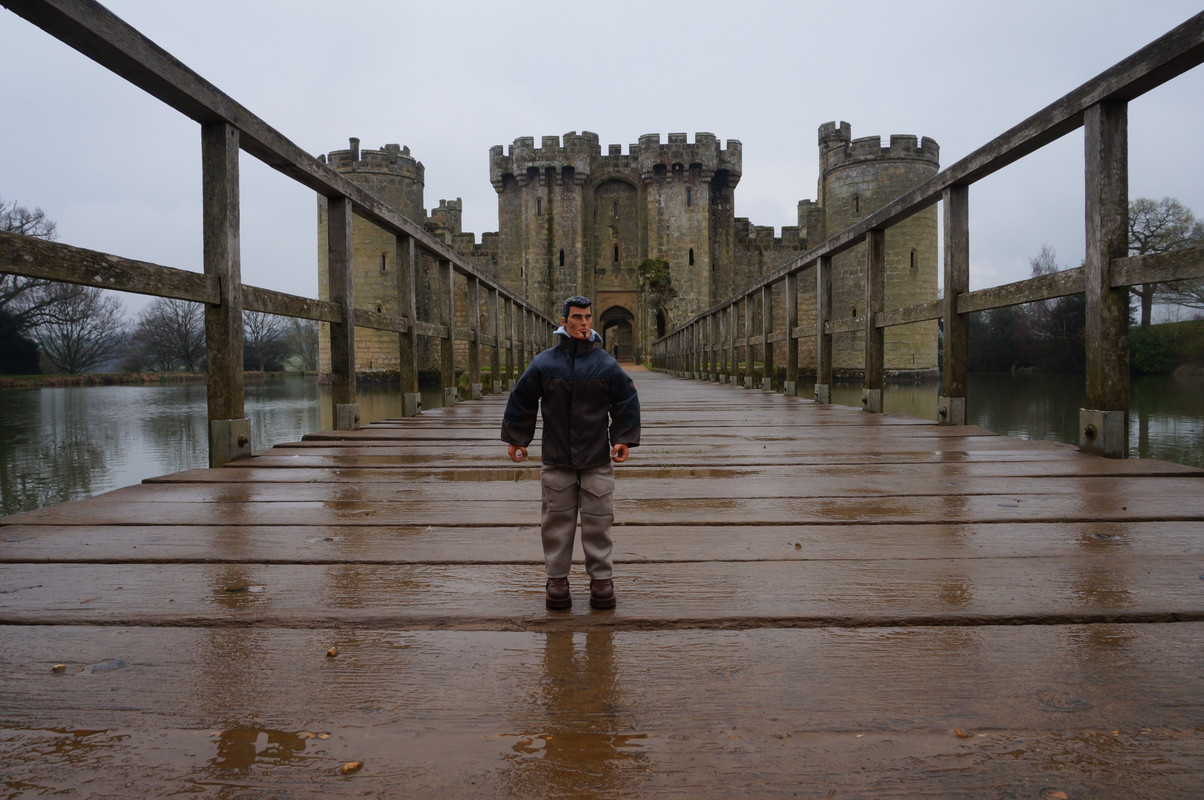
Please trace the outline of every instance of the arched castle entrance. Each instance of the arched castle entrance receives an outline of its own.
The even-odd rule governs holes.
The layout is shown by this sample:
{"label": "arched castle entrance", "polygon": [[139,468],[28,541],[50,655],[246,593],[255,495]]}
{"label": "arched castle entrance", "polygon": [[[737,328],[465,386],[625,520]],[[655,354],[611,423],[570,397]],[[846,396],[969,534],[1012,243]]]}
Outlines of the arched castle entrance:
{"label": "arched castle entrance", "polygon": [[616,305],[609,308],[602,314],[598,324],[607,351],[621,360],[631,360],[633,356],[633,314],[625,308]]}

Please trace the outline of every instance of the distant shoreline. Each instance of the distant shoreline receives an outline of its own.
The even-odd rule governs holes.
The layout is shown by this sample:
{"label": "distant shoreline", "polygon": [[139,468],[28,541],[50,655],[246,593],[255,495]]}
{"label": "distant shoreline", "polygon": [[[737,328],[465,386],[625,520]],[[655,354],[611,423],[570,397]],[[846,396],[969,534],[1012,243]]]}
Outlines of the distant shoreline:
{"label": "distant shoreline", "polygon": [[[165,373],[103,373],[43,375],[0,376],[0,389],[17,389],[125,385],[163,385],[193,383],[204,383],[207,378],[206,373],[163,372]],[[245,372],[245,377],[249,379],[273,377],[313,377],[313,373],[277,372]]]}

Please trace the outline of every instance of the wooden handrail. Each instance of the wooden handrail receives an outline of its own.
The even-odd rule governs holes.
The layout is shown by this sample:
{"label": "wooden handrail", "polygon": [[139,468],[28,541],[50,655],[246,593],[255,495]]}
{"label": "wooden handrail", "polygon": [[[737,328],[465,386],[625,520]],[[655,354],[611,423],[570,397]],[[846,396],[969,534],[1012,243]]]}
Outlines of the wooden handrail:
{"label": "wooden handrail", "polygon": [[[212,467],[249,452],[249,422],[232,418],[242,414],[241,353],[241,313],[245,309],[320,321],[330,325],[336,428],[358,427],[358,407],[354,401],[354,327],[396,331],[403,340],[399,351],[407,411],[417,409],[417,361],[416,335],[441,340],[441,369],[445,391],[455,383],[455,342],[459,337],[469,344],[468,368],[473,386],[480,386],[480,348],[487,337],[494,352],[489,364],[501,366],[500,350],[506,350],[505,375],[510,376],[538,346],[546,344],[554,323],[546,314],[370,192],[308,153],[97,2],[90,0],[5,0],[5,7],[202,125],[205,275],[11,234],[0,235],[0,270],[15,274],[205,303],[209,375],[210,461]],[[331,240],[341,248],[333,253],[331,301],[315,300],[243,284],[238,256],[238,149],[325,197],[344,234]],[[356,215],[393,234],[408,277],[400,315],[353,307],[349,216]],[[418,320],[414,298],[419,256],[434,258],[443,277],[438,321]],[[491,298],[492,336],[480,336],[475,318],[466,333],[457,332],[450,310],[455,306],[456,274],[468,280],[464,301],[479,309],[482,297]]]}
{"label": "wooden handrail", "polygon": [[[1200,13],[899,197],[687,321],[653,344],[654,364],[686,374],[719,378],[719,360],[734,373],[737,348],[742,348],[750,373],[754,346],[760,346],[767,369],[773,364],[771,343],[785,340],[787,352],[786,393],[797,390],[796,342],[811,337],[816,344],[817,398],[826,402],[832,375],[831,334],[863,332],[866,340],[864,365],[867,409],[876,410],[872,393],[882,389],[882,329],[892,326],[944,318],[947,334],[941,422],[961,422],[965,416],[948,412],[953,405],[965,410],[966,318],[972,312],[1077,294],[1087,297],[1087,395],[1092,413],[1104,414],[1113,434],[1104,437],[1094,417],[1084,424],[1084,449],[1123,456],[1127,407],[1127,314],[1127,287],[1143,283],[1204,278],[1204,248],[1196,247],[1154,256],[1126,257],[1124,251],[1127,199],[1127,103],[1204,63],[1204,13]],[[967,197],[968,187],[1080,127],[1084,129],[1087,143],[1087,257],[1083,267],[972,292],[968,290],[969,251]],[[887,229],[943,201],[946,205],[945,240],[945,285],[949,298],[900,308],[881,308],[881,237]],[[875,242],[866,265],[866,307],[852,318],[832,318],[830,259],[868,240]],[[762,320],[772,318],[772,287],[781,283],[797,304],[798,276],[814,268],[816,285],[816,326],[813,332],[797,329],[797,309],[784,330],[750,333],[754,299],[759,295]],[[737,339],[735,328],[743,310],[746,334]]]}

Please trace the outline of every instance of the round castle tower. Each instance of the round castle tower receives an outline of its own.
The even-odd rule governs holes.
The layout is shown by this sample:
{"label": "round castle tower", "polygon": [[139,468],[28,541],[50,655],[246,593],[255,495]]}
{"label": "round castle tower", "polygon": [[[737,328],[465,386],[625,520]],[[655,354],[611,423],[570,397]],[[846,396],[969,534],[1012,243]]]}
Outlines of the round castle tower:
{"label": "round castle tower", "polygon": [[[824,210],[827,236],[844,230],[936,174],[939,169],[939,146],[932,138],[892,134],[889,146],[883,147],[879,136],[851,139],[851,125],[842,121],[838,126],[833,121],[820,126],[818,135],[820,162],[818,201]],[[888,308],[930,302],[938,297],[938,212],[935,205],[886,230],[885,302]],[[937,339],[935,321],[885,329],[885,366],[889,372],[921,374],[937,370]],[[833,319],[847,319],[865,314],[865,244],[833,258]],[[836,337],[833,343],[833,365],[837,370],[858,371],[864,359],[863,334]]]}
{"label": "round castle tower", "polygon": [[[424,165],[410,155],[410,149],[396,144],[387,144],[380,150],[361,150],[359,138],[350,138],[350,149],[331,152],[320,159],[421,226],[425,219],[424,192]],[[397,259],[395,238],[357,216],[353,216],[352,229],[354,305],[393,314],[400,313],[396,306]],[[372,372],[398,369],[399,354],[396,334],[360,328],[356,332],[356,371]],[[318,235],[319,299],[328,300],[328,243],[326,198],[318,196]],[[319,340],[319,372],[325,375],[330,371],[329,337],[323,332]]]}

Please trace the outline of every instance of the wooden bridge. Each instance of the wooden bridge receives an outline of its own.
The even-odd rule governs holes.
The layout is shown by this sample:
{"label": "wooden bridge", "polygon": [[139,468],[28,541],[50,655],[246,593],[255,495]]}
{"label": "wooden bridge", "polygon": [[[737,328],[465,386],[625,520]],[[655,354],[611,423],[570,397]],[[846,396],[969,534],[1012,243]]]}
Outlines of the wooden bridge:
{"label": "wooden bridge", "polygon": [[5,796],[398,797],[789,797],[1190,798],[1204,790],[1204,471],[1157,461],[1109,459],[1050,444],[632,369],[644,407],[645,437],[617,482],[616,610],[590,611],[579,561],[571,612],[546,611],[538,533],[538,467],[510,464],[498,435],[504,395],[281,445],[222,467],[184,472],[84,501],[0,518],[0,752]]}
{"label": "wooden bridge", "polygon": [[[510,464],[498,436],[503,392],[549,334],[551,319],[408,219],[322,163],[93,1],[5,0],[7,7],[201,125],[204,274],[0,233],[0,270],[18,275],[169,297],[205,304],[211,466],[71,504],[0,518],[0,784],[5,796],[402,797],[780,797],[1195,798],[1204,794],[1204,497],[1201,470],[1157,462],[1101,458],[1064,445],[1016,441],[964,425],[969,313],[1080,292],[1086,298],[1088,375],[1083,448],[1123,456],[1127,402],[1126,291],[1135,284],[1204,277],[1204,249],[1125,258],[1128,102],[1204,62],[1202,13],[916,188],[664,337],[654,358],[679,375],[733,381],[771,386],[776,351],[787,375],[782,395],[640,371],[646,437],[618,481],[617,610],[591,612],[581,596],[568,614],[543,609],[536,467]],[[1009,286],[969,292],[969,186],[1079,127],[1085,131],[1086,266]],[[241,318],[244,308],[328,323],[336,430],[252,454],[243,404]],[[247,152],[326,199],[330,279],[319,301],[243,284],[239,252],[239,152]],[[800,341],[814,344],[817,398],[829,399],[833,335],[863,338],[866,411],[881,410],[884,328],[936,318],[945,326],[940,424],[797,399]],[[416,412],[419,341],[435,349],[448,408],[362,427],[355,396],[355,328],[396,332],[406,413]],[[887,228],[939,202],[944,209],[945,299],[893,309],[881,284]],[[397,315],[354,307],[350,233],[353,214],[394,235],[399,269]],[[830,309],[831,258],[865,243],[864,313],[843,320]],[[799,279],[815,278],[814,331],[799,328]],[[470,398],[494,390],[478,402],[455,404],[457,371],[467,373]],[[420,269],[434,270],[432,295],[418,299]]]}

